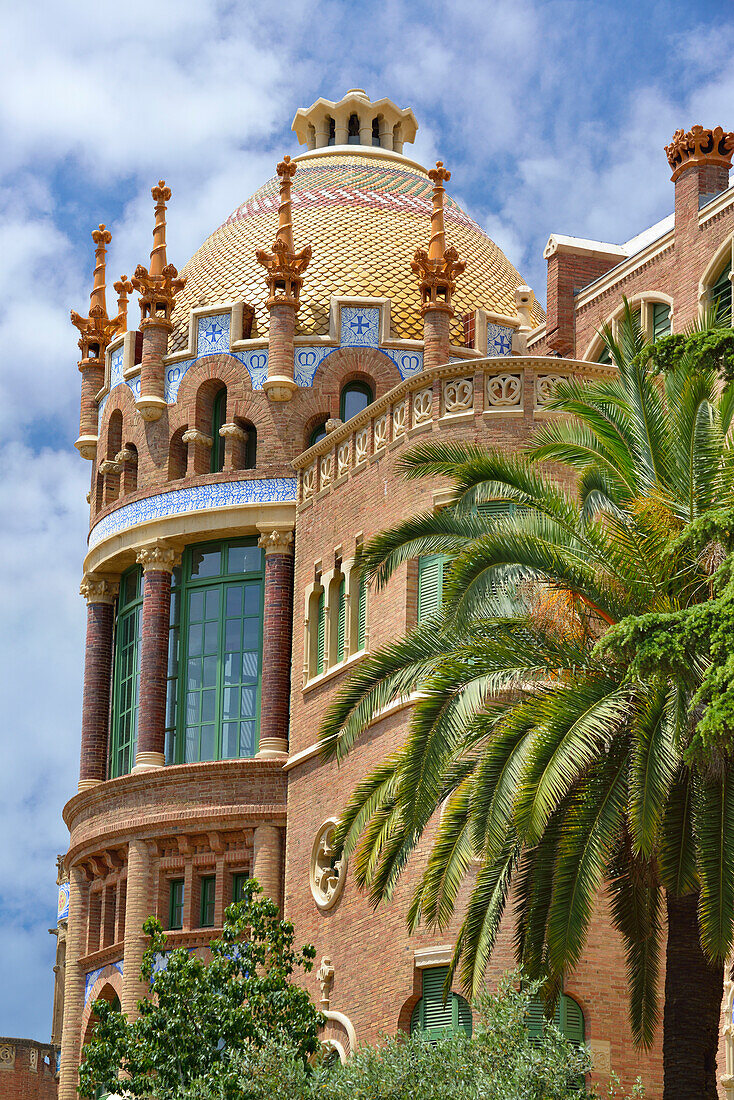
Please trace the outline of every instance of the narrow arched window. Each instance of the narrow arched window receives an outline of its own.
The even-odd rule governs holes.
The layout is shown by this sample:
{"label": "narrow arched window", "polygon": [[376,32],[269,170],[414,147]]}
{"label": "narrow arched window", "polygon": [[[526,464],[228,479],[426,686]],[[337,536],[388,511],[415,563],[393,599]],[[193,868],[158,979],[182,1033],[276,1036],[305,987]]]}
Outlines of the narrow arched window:
{"label": "narrow arched window", "polygon": [[247,432],[247,440],[245,448],[245,469],[256,469],[257,459],[257,431],[254,425],[247,424],[244,430]]}
{"label": "narrow arched window", "polygon": [[348,144],[360,144],[360,121],[357,114],[354,113],[350,115],[348,126]]}
{"label": "narrow arched window", "polygon": [[375,117],[372,121],[372,145],[375,147],[379,147],[381,144],[380,139],[379,118]]}
{"label": "narrow arched window", "polygon": [[227,389],[222,387],[215,396],[212,411],[212,442],[210,471],[214,473],[222,471],[224,466],[225,439],[220,435],[220,429],[226,421]]}
{"label": "narrow arched window", "polygon": [[732,316],[732,282],[730,277],[732,270],[732,265],[729,261],[710,288],[709,294],[710,304],[715,313],[717,324],[729,324]]}
{"label": "narrow arched window", "polygon": [[367,408],[374,400],[373,392],[368,384],[361,382],[353,382],[346,385],[341,391],[340,404],[340,414],[342,421],[346,422]]}
{"label": "narrow arched window", "polygon": [[425,968],[422,972],[422,996],[416,1005],[412,1014],[410,1026],[411,1034],[422,1033],[430,1043],[460,1031],[471,1037],[472,1031],[472,1019],[471,1008],[464,998],[452,992],[444,1002],[444,986],[448,971],[448,966]]}
{"label": "narrow arched window", "polygon": [[328,140],[327,144],[331,146],[335,145],[335,121],[333,117],[328,117],[328,124],[329,128],[328,133]]}
{"label": "narrow arched window", "polygon": [[309,438],[308,447],[312,446],[319,442],[327,436],[326,427],[326,423],[325,421],[315,427],[311,433]]}

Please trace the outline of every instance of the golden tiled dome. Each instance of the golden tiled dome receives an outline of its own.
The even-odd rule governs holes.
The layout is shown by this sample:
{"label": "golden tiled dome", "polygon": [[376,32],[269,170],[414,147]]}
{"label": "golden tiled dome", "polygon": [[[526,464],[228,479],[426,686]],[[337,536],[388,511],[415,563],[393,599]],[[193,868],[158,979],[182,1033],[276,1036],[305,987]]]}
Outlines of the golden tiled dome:
{"label": "golden tiled dome", "polygon": [[[427,247],[430,234],[431,184],[425,171],[407,158],[356,149],[300,155],[292,191],[295,247],[312,246],[312,258],[304,277],[296,335],[328,335],[331,294],[391,298],[392,308],[392,336],[404,339],[423,339],[418,282],[409,265],[417,247]],[[172,351],[187,345],[189,309],[199,304],[245,299],[256,308],[256,322],[251,335],[264,336],[268,330],[267,291],[262,268],[255,259],[255,249],[270,247],[277,229],[279,180],[276,175],[233,212],[185,265],[186,288],[178,297],[175,313]],[[467,265],[454,294],[455,317],[452,326],[452,343],[464,343],[462,317],[477,308],[515,315],[514,290],[524,281],[501,251],[448,195],[445,215],[447,244],[455,246]],[[536,304],[533,318],[540,324],[544,314]]]}

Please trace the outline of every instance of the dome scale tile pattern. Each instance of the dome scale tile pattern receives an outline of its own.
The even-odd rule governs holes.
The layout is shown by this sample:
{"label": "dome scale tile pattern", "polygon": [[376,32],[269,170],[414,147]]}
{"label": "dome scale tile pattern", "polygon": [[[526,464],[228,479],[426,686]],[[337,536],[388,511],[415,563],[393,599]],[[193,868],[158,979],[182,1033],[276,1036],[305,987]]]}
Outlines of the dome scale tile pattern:
{"label": "dome scale tile pattern", "polygon": [[[432,187],[426,173],[411,162],[354,153],[299,157],[292,193],[294,234],[298,248],[310,243],[313,253],[301,295],[296,335],[328,335],[331,294],[390,298],[392,303],[392,336],[398,339],[423,339],[418,283],[409,266],[416,248],[426,246],[429,238]],[[267,287],[254,253],[273,239],[278,222],[278,177],[273,177],[232,213],[191,258],[183,270],[188,282],[176,302],[171,351],[181,350],[187,343],[189,310],[202,302],[246,300],[256,308],[252,337],[268,335]],[[448,195],[445,216],[448,241],[468,263],[453,299],[457,313],[452,325],[452,341],[464,343],[461,316],[478,308],[509,315],[515,314],[514,290],[525,281],[500,250]],[[533,315],[537,324],[544,318],[537,303]]]}

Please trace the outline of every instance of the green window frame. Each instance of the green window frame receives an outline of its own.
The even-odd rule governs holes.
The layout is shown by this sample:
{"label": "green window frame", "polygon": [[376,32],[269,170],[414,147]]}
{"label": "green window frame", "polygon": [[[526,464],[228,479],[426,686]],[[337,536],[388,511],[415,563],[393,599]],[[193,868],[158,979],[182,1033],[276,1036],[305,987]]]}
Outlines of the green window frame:
{"label": "green window frame", "polygon": [[108,769],[110,779],[129,773],[134,764],[137,742],[138,722],[143,581],[141,568],[136,566],[124,573],[121,579],[115,628],[113,683],[113,705]]}
{"label": "green window frame", "polygon": [[358,604],[358,616],[357,637],[358,651],[364,650],[366,642],[366,620],[367,598],[367,584],[365,575],[362,572],[359,579]]}
{"label": "green window frame", "polygon": [[318,599],[317,618],[317,636],[316,665],[316,675],[320,674],[324,671],[325,649],[325,604],[326,598],[325,593],[322,589]]}
{"label": "green window frame", "polygon": [[340,396],[340,419],[345,422],[357,415],[370,405],[374,400],[373,390],[366,382],[351,382],[342,388]]}
{"label": "green window frame", "polygon": [[169,919],[168,926],[170,930],[179,930],[183,928],[184,896],[184,879],[175,879],[170,881],[169,886]]}
{"label": "green window frame", "polygon": [[[571,997],[564,993],[559,998],[554,1010],[553,1022],[558,1029],[570,1042],[577,1046],[581,1046],[585,1040],[585,1023],[583,1011],[578,1003]],[[539,1040],[542,1036],[546,1023],[546,1018],[543,1004],[539,997],[535,996],[530,1003],[527,1020],[528,1032],[531,1040]]]}
{"label": "green window frame", "polygon": [[417,620],[419,625],[440,611],[443,600],[443,591],[446,565],[449,559],[443,554],[420,555],[418,563],[418,605]]}
{"label": "green window frame", "polygon": [[245,883],[249,880],[249,872],[235,872],[232,877],[232,902],[237,903],[243,900]]}
{"label": "green window frame", "polygon": [[652,340],[655,342],[662,337],[670,334],[671,327],[670,316],[670,306],[666,303],[652,303]]}
{"label": "green window frame", "polygon": [[609,348],[605,343],[602,349],[597,356],[596,361],[598,364],[605,365],[612,365],[612,360],[611,353]]}
{"label": "green window frame", "polygon": [[222,387],[217,393],[214,399],[212,411],[212,443],[210,459],[210,472],[214,473],[223,471],[224,463],[225,440],[218,432],[226,421],[227,389]]}
{"label": "green window frame", "polygon": [[730,261],[724,268],[711,287],[709,294],[710,306],[716,309],[718,322],[731,323],[732,311],[732,283],[729,277],[733,267]]}
{"label": "green window frame", "polygon": [[472,1018],[471,1007],[464,998],[452,992],[444,1003],[444,987],[449,968],[445,966],[422,969],[422,995],[415,1007],[411,1016],[410,1029],[411,1034],[421,1032],[429,1042],[434,1042],[451,1034],[462,1031],[471,1038],[472,1032]]}
{"label": "green window frame", "polygon": [[346,580],[342,575],[338,589],[337,626],[336,653],[336,662],[338,663],[344,660],[345,652],[346,627],[347,617],[346,588]]}
{"label": "green window frame", "polygon": [[171,761],[181,763],[255,756],[258,746],[261,700],[264,556],[254,537],[226,542],[198,544],[187,548],[183,560],[179,610],[180,628],[175,724],[171,738]]}
{"label": "green window frame", "polygon": [[216,875],[203,876],[200,880],[200,927],[204,928],[213,927],[214,922],[216,884]]}
{"label": "green window frame", "polygon": [[310,434],[308,446],[312,446],[319,442],[326,437],[326,423],[325,421],[316,426]]}

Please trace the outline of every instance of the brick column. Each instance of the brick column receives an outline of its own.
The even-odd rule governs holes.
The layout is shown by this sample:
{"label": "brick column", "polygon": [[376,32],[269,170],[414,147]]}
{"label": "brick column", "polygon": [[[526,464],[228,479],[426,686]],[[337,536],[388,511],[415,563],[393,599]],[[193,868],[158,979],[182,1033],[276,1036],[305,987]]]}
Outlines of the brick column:
{"label": "brick column", "polygon": [[212,437],[205,434],[197,429],[193,428],[186,431],[182,436],[182,442],[187,445],[187,467],[186,476],[190,477],[210,472],[211,464],[211,451],[213,444]]}
{"label": "brick column", "polygon": [[87,599],[87,622],[82,717],[80,770],[78,790],[82,791],[103,781],[106,777],[106,766],[111,686],[114,603],[119,587],[118,579],[95,574],[85,574],[79,591]]}
{"label": "brick column", "polygon": [[128,856],[123,975],[121,1009],[131,1022],[138,1017],[137,1002],[149,992],[146,983],[140,981],[140,969],[144,952],[148,941],[142,931],[143,922],[152,914],[154,909],[151,886],[151,860],[146,841],[131,839],[128,850]]}
{"label": "brick column", "polygon": [[289,701],[293,620],[293,532],[278,530],[262,534],[259,544],[265,551],[264,611],[263,616],[263,657],[260,728],[258,757],[272,758],[288,752]]}
{"label": "brick column", "polygon": [[165,718],[167,683],[170,610],[171,575],[178,558],[174,549],[163,544],[154,544],[139,551],[136,561],[143,566],[143,593],[137,751],[134,772],[165,765]]}
{"label": "brick column", "polygon": [[248,432],[235,423],[225,423],[219,430],[219,434],[224,440],[224,470],[236,470],[245,468],[247,440],[248,442]]}
{"label": "brick column", "polygon": [[454,312],[445,308],[437,308],[425,309],[423,314],[424,332],[424,370],[449,362],[450,335],[450,320]]}
{"label": "brick column", "polygon": [[264,895],[275,901],[278,906],[282,908],[282,886],[283,860],[281,831],[279,827],[267,823],[256,827],[254,834],[253,875],[262,888]]}
{"label": "brick column", "polygon": [[275,401],[285,401],[290,399],[297,388],[294,378],[294,337],[297,306],[292,302],[268,301],[270,317],[267,378],[262,386],[269,399]]}
{"label": "brick column", "polygon": [[96,396],[104,383],[104,361],[99,358],[93,359],[84,358],[79,363],[79,368],[81,375],[81,395],[79,436],[74,445],[85,459],[94,460],[96,454],[98,434],[98,408],[96,400]]}
{"label": "brick column", "polygon": [[136,401],[136,407],[145,421],[154,421],[159,419],[166,407],[165,395],[165,382],[163,358],[167,351],[168,334],[171,329],[171,323],[163,319],[146,319],[141,322],[141,328],[143,333],[140,381],[140,396]]}
{"label": "brick column", "polygon": [[78,1070],[81,1052],[81,1022],[84,1006],[85,976],[79,962],[84,953],[86,941],[86,927],[88,900],[88,883],[84,870],[79,866],[73,866],[70,873],[70,894],[68,926],[66,944],[66,959],[63,1022],[61,1046],[61,1058],[58,1100],[77,1100]]}

